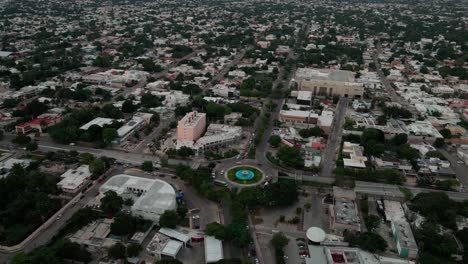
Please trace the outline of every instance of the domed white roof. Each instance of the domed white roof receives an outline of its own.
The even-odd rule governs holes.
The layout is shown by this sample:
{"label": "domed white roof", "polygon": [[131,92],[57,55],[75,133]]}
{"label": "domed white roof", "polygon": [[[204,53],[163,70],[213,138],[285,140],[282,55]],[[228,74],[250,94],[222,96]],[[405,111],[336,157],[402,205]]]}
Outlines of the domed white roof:
{"label": "domed white roof", "polygon": [[306,234],[307,238],[313,242],[318,243],[319,243],[325,240],[325,236],[326,236],[325,232],[320,228],[316,227],[311,227],[307,230]]}

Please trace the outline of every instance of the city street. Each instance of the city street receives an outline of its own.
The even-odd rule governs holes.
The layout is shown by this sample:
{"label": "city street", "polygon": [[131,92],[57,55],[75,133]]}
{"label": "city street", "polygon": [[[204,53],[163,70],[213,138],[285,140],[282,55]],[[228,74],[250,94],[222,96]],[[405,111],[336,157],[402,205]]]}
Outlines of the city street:
{"label": "city street", "polygon": [[336,164],[336,160],[340,147],[342,137],[343,133],[343,127],[345,119],[347,106],[348,106],[348,98],[341,98],[338,102],[333,121],[332,126],[332,132],[328,139],[327,144],[322,156],[322,160],[321,167],[322,165],[321,177],[334,177],[333,172]]}
{"label": "city street", "polygon": [[464,185],[466,189],[468,185],[468,166],[460,159],[458,157],[455,152],[450,152],[445,149],[438,149],[439,152],[443,154],[446,159],[451,163],[451,167],[454,171],[460,183]]}

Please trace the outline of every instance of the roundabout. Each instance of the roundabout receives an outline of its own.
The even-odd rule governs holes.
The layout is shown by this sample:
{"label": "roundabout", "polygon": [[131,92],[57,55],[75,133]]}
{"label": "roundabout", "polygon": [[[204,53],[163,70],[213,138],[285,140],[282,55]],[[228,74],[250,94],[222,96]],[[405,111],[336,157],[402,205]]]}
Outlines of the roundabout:
{"label": "roundabout", "polygon": [[227,170],[226,175],[226,179],[235,184],[242,186],[253,186],[259,184],[264,178],[264,172],[260,169],[256,167],[252,166],[245,165],[236,166],[231,168]]}

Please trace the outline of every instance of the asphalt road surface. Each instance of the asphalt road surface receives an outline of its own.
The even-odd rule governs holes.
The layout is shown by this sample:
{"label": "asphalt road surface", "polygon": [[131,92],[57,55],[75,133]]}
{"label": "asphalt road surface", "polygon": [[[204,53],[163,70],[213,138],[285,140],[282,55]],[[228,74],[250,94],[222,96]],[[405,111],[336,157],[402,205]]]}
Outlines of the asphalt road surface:
{"label": "asphalt road surface", "polygon": [[322,164],[321,177],[334,177],[333,170],[336,164],[336,160],[340,146],[343,133],[343,127],[345,119],[346,111],[348,104],[348,98],[341,98],[338,103],[332,125],[332,132],[328,140],[327,145],[323,153],[322,159]]}

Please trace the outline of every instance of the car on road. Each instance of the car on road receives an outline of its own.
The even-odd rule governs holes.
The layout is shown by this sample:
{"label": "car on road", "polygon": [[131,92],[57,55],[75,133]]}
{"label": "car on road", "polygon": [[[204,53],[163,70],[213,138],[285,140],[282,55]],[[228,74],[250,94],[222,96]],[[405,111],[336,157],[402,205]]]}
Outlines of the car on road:
{"label": "car on road", "polygon": [[220,180],[214,180],[214,184],[217,185],[226,187],[228,186],[227,182]]}
{"label": "car on road", "polygon": [[56,219],[59,220],[62,216],[62,214],[58,214],[60,215],[57,215]]}

